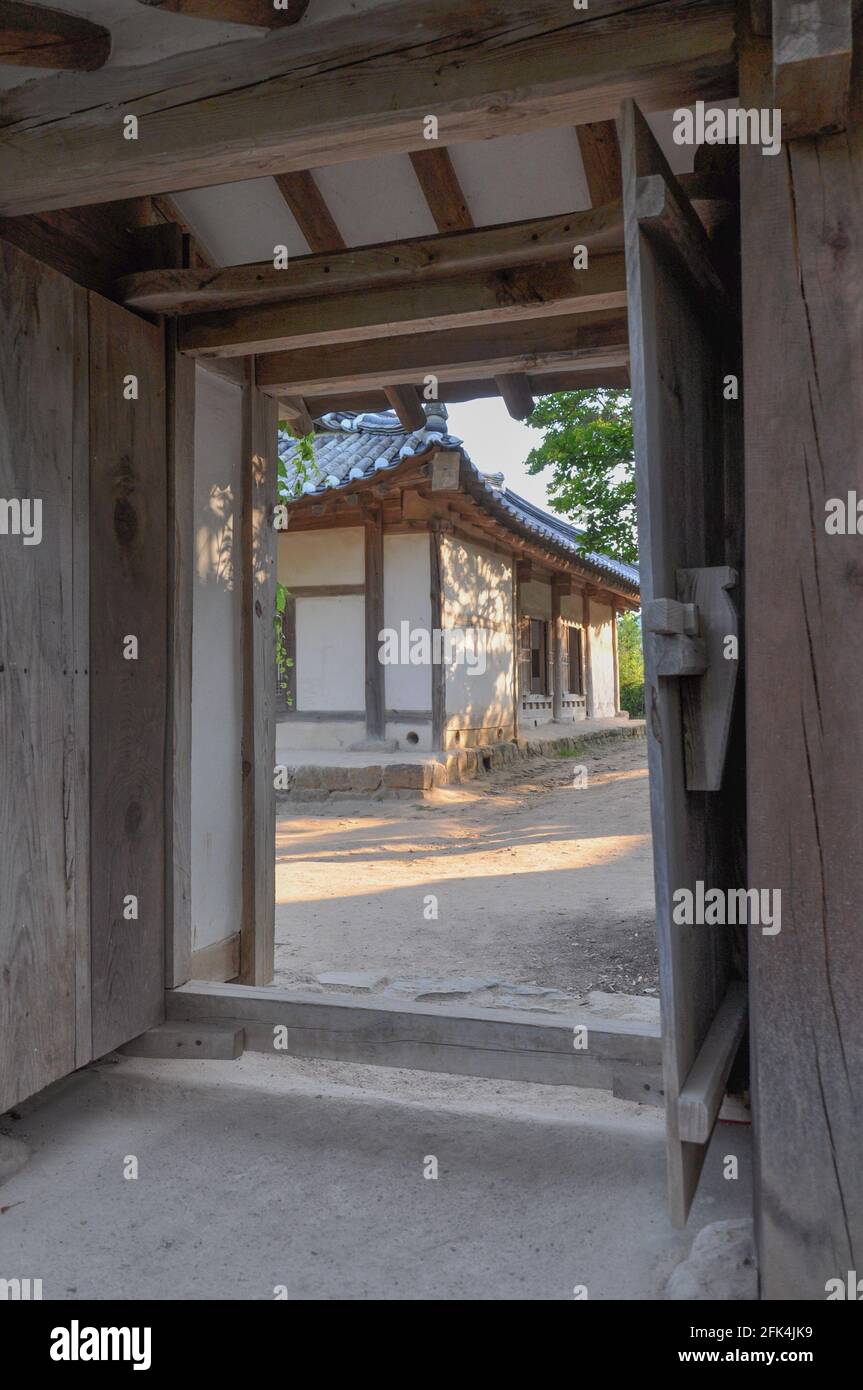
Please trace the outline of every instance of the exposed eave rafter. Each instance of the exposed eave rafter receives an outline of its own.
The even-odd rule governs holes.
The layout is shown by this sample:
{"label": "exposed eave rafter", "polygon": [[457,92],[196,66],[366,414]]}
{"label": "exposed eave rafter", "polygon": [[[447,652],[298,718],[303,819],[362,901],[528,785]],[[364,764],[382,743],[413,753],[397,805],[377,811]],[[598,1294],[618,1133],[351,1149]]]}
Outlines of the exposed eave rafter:
{"label": "exposed eave rafter", "polygon": [[109,57],[111,46],[110,32],[100,25],[72,14],[21,0],[0,0],[0,66],[22,66],[38,68],[90,71],[101,68]]}

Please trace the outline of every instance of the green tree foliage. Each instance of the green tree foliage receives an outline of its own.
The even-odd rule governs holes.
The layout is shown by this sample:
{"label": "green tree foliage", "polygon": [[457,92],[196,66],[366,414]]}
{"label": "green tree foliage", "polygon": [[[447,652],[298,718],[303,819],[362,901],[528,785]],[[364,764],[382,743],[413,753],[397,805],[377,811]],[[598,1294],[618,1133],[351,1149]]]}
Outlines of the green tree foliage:
{"label": "green tree foliage", "polygon": [[528,455],[527,468],[532,475],[552,469],[548,487],[549,507],[585,530],[581,545],[584,552],[598,551],[631,563],[637,562],[634,463],[631,396],[627,390],[588,389],[540,397],[529,420],[530,425],[545,431],[543,442]]}
{"label": "green tree foliage", "polygon": [[641,625],[640,616],[630,611],[621,615],[617,620],[619,664],[620,704],[622,709],[627,710],[631,717],[639,718],[644,716],[644,670]]}

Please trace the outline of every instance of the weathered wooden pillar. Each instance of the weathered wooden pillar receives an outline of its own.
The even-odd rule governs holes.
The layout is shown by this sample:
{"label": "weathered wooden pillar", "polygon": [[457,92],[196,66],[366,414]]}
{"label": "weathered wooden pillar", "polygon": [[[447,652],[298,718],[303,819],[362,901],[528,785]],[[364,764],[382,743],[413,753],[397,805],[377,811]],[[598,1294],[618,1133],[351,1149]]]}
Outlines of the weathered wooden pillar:
{"label": "weathered wooden pillar", "polygon": [[621,713],[620,698],[619,657],[618,628],[617,619],[619,610],[614,600],[612,606],[611,627],[613,670],[614,704],[615,716]]}
{"label": "weathered wooden pillar", "polygon": [[[857,24],[850,124],[844,133],[790,141],[775,158],[750,145],[741,149],[745,433],[747,634],[746,667],[750,887],[781,893],[781,930],[773,936],[750,930],[750,999],[754,1109],[756,1227],[763,1298],[824,1299],[826,1281],[859,1269],[863,1240],[863,1090],[863,932],[863,780],[863,619],[863,537],[857,531],[856,496],[863,495],[860,441],[863,437],[863,31]],[[744,25],[740,93],[744,108],[772,108],[771,45]],[[831,498],[848,526],[832,535],[825,525]]]}
{"label": "weathered wooden pillar", "polygon": [[[432,633],[432,647],[434,651],[434,633],[442,632],[444,617],[444,597],[443,593],[440,532],[437,524],[432,524],[429,531],[430,557],[430,617]],[[436,664],[433,660],[430,669],[432,721],[432,747],[437,750],[443,749],[446,717],[446,667],[442,660]]]}
{"label": "weathered wooden pillar", "polygon": [[365,633],[366,669],[365,673],[366,733],[368,739],[383,740],[385,733],[385,675],[379,654],[379,634],[384,625],[383,576],[383,534],[381,509],[377,507],[369,511],[365,518]]}
{"label": "weathered wooden pillar", "polygon": [[253,369],[245,389],[242,515],[241,519],[243,716],[242,721],[242,828],[243,844],[241,958],[241,983],[265,985],[272,981],[274,964],[275,896],[275,798],[274,787],[276,688],[275,630],[277,536],[273,525],[277,482],[277,403],[256,389]]}
{"label": "weathered wooden pillar", "polygon": [[594,711],[594,704],[592,682],[591,644],[590,635],[590,596],[588,590],[584,590],[582,596],[583,652],[583,674],[586,718],[592,718]]}

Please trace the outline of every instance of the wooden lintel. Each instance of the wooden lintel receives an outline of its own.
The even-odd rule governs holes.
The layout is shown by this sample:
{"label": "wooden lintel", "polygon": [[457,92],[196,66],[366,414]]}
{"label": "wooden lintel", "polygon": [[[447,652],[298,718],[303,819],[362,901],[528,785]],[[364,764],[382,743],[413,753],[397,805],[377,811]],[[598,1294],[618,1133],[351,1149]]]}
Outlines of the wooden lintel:
{"label": "wooden lintel", "polygon": [[353,389],[380,388],[383,383],[412,381],[421,386],[428,374],[442,381],[455,381],[519,371],[572,370],[582,367],[620,367],[629,364],[626,320],[616,313],[594,316],[553,316],[540,321],[516,321],[502,330],[499,326],[401,335],[369,341],[332,343],[318,348],[266,354],[258,358],[258,379],[263,389],[274,394],[300,394],[306,397]]}
{"label": "wooden lintel", "polygon": [[520,266],[492,272],[470,272],[421,283],[415,280],[401,285],[232,310],[186,316],[180,319],[181,350],[195,356],[239,356],[360,341],[379,337],[511,323],[566,314],[626,309],[625,270],[623,254],[610,253],[592,257],[588,268],[577,270],[569,264]]}
{"label": "wooden lintel", "polygon": [[[229,63],[223,46],[171,56],[152,63],[63,78],[53,85],[34,82],[6,94],[0,164],[0,214],[8,215],[222,183],[422,148],[424,115],[435,112],[442,142],[452,144],[510,133],[615,118],[623,91],[649,111],[733,96],[736,90],[734,7],[728,0],[706,0],[690,6],[683,26],[675,7],[652,4],[633,9],[629,0],[594,0],[585,12],[552,0],[503,0],[466,9],[463,0],[415,0],[411,4],[379,7],[373,25],[364,13],[291,28],[232,45]],[[118,112],[139,115],[144,138],[134,142],[118,138]],[[626,43],[615,14],[626,8]]]}
{"label": "wooden lintel", "polygon": [[[272,261],[222,268],[214,273],[197,269],[171,274],[140,273],[128,275],[117,287],[117,296],[129,307],[167,314],[206,312],[411,282],[418,276],[428,281],[462,271],[493,271],[532,263],[569,262],[574,243],[585,244],[593,255],[623,248],[622,206],[619,200],[588,210],[477,229],[353,248],[330,254],[313,254],[291,258],[288,266],[277,270]],[[710,192],[710,182],[698,191]],[[714,179],[715,192],[722,191]],[[154,200],[160,206],[165,198]]]}

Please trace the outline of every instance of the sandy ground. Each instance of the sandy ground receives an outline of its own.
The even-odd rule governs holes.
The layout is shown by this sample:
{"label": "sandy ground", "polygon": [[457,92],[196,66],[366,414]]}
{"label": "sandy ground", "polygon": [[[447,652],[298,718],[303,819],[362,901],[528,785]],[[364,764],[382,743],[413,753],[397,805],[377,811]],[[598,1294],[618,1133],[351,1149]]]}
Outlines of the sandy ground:
{"label": "sandy ground", "polygon": [[[586,1286],[590,1299],[657,1299],[700,1226],[749,1213],[749,1127],[719,1124],[687,1231],[672,1230],[666,1210],[663,1112],[614,1100],[600,1092],[489,1081],[248,1054],[236,1062],[105,1060],[59,1082],[0,1120],[0,1237],[0,1277],[43,1279],[45,1299],[272,1299],[280,1285],[292,1300],[572,1300],[574,1286]],[[740,1154],[740,1181],[723,1181],[723,1155]],[[426,1157],[438,1159],[438,1179],[423,1179]],[[137,1158],[137,1178],[128,1179],[129,1157]]]}
{"label": "sandy ground", "polygon": [[[639,738],[571,758],[517,763],[475,786],[440,789],[433,801],[286,807],[277,824],[276,984],[323,989],[316,976],[328,972],[371,972],[377,992],[413,997],[464,997],[473,1003],[562,1008],[591,990],[656,995],[657,973],[645,742]],[[530,986],[561,992],[540,996],[525,991]],[[586,770],[586,786],[579,785],[578,767]]]}

